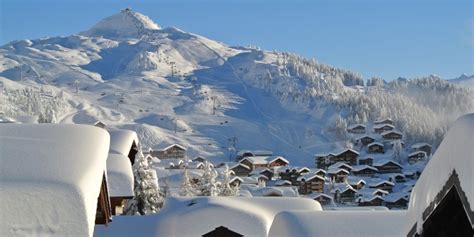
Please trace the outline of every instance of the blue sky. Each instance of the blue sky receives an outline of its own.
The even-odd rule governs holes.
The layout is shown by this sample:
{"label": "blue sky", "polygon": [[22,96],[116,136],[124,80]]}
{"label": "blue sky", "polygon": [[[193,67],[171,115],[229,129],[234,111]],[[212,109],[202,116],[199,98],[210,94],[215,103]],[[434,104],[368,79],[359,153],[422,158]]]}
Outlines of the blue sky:
{"label": "blue sky", "polygon": [[0,45],[16,39],[31,39],[48,36],[69,35],[88,29],[102,18],[118,12],[125,7],[129,7],[148,16],[163,27],[173,26],[233,45],[257,45],[264,49],[294,52],[309,58],[315,57],[318,61],[358,72],[365,77],[380,76],[390,80],[400,76],[410,78],[424,75],[435,74],[447,78],[457,77],[462,73],[473,74],[474,66],[473,52],[474,48],[474,19],[473,0],[404,0],[394,1],[372,0],[326,0],[322,1],[282,0],[267,1],[259,0],[170,0],[166,1],[154,0],[106,0],[102,1],[82,0],[45,0],[41,1],[27,0],[0,0]]}

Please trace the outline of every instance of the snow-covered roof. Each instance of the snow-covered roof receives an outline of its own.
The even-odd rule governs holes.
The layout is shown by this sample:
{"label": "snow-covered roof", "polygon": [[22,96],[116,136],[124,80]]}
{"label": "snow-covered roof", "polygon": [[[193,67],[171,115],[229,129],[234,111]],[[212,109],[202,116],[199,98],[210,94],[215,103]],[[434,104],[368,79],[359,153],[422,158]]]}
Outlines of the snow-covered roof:
{"label": "snow-covered roof", "polygon": [[337,168],[333,167],[334,168],[329,168],[328,171],[329,174],[336,174],[342,172],[347,174],[351,173],[345,169],[341,168]]}
{"label": "snow-covered roof", "polygon": [[356,127],[361,127],[365,128],[366,126],[363,124],[354,124],[349,126],[348,125],[348,129],[352,130],[353,129],[358,128]]}
{"label": "snow-covered roof", "polygon": [[422,147],[427,146],[431,148],[432,146],[430,144],[426,143],[416,143],[417,144],[413,144],[411,147],[414,149],[418,149]]}
{"label": "snow-covered roof", "polygon": [[386,211],[382,210],[378,211],[366,210],[338,210],[336,211],[324,211],[320,212],[310,211],[287,211],[279,213],[275,218],[268,236],[288,237],[301,236],[327,236],[336,237],[359,236],[406,236],[406,233],[401,230],[400,226],[406,218],[407,211]]}
{"label": "snow-covered roof", "polygon": [[378,125],[374,125],[373,127],[374,129],[378,129],[388,126],[386,127],[391,127],[389,128],[393,129],[396,127],[390,124],[376,124]]}
{"label": "snow-covered roof", "polygon": [[88,125],[62,124],[0,124],[0,186],[1,192],[0,211],[0,236],[10,236],[18,234],[29,236],[92,236],[94,227],[97,203],[103,176],[105,170],[110,138],[108,133],[103,129]]}
{"label": "snow-covered roof", "polygon": [[247,166],[247,165],[240,163],[236,163],[229,167],[231,169],[237,168],[235,167],[241,166],[249,170],[251,170],[250,167]]}
{"label": "snow-covered roof", "polygon": [[[412,191],[409,206],[409,214],[405,231],[408,232],[416,222],[419,234],[421,230],[423,221],[423,214],[436,198],[445,186],[448,180],[452,175],[455,170],[462,191],[457,191],[464,194],[467,202],[474,203],[474,180],[473,176],[474,164],[473,160],[474,156],[473,148],[474,146],[474,112],[460,118],[454,123],[446,134],[442,142],[430,161],[425,168]],[[471,204],[471,213],[473,212]]]}
{"label": "snow-covered roof", "polygon": [[402,135],[402,133],[398,131],[392,130],[388,131],[386,131],[381,133],[382,137],[383,136],[394,133],[397,134]]}
{"label": "snow-covered roof", "polygon": [[354,189],[351,185],[343,183],[336,183],[333,190],[331,190],[331,193],[335,193],[337,190],[339,193],[343,193],[349,190],[351,190],[355,192],[357,192],[358,191]]}
{"label": "snow-covered roof", "polygon": [[352,166],[348,165],[347,163],[341,162],[337,162],[332,165],[327,168],[330,169],[336,169],[341,168],[352,169]]}
{"label": "snow-covered roof", "polygon": [[408,157],[416,156],[420,154],[423,154],[426,158],[427,155],[425,151],[418,150],[420,151],[416,151],[409,154]]}
{"label": "snow-covered roof", "polygon": [[291,185],[292,184],[291,182],[287,180],[280,179],[275,181],[275,186]]}
{"label": "snow-covered roof", "polygon": [[367,145],[368,147],[375,146],[379,146],[384,147],[382,143],[378,142],[373,142]]}
{"label": "snow-covered roof", "polygon": [[176,146],[177,147],[183,150],[187,150],[186,149],[184,146],[177,144],[162,144],[158,146],[157,145],[156,149],[162,151],[164,151]]}
{"label": "snow-covered roof", "polygon": [[349,148],[346,148],[342,149],[336,152],[320,153],[315,154],[315,157],[322,157],[331,155],[333,156],[337,156],[342,154],[348,151],[352,152],[358,155],[359,155],[359,152],[353,149]]}
{"label": "snow-covered roof", "polygon": [[138,137],[136,133],[136,132],[129,130],[109,130],[110,138],[110,151],[113,152],[124,155],[124,156],[128,156],[133,143],[135,142],[136,145],[138,145]]}
{"label": "snow-covered roof", "polygon": [[327,194],[319,192],[313,192],[305,196],[308,198],[315,199],[320,197],[324,197],[329,199],[333,199],[333,197]]}
{"label": "snow-covered roof", "polygon": [[356,198],[356,200],[354,201],[359,202],[370,202],[376,199],[379,199],[384,201],[384,198],[382,196],[376,195],[363,195]]}
{"label": "snow-covered roof", "polygon": [[134,186],[134,178],[130,161],[126,156],[119,154],[115,154],[113,153],[108,155],[107,162],[107,175],[109,194],[110,197],[130,197],[134,196],[133,188]]}
{"label": "snow-covered roof", "polygon": [[[158,214],[147,216],[118,216],[114,219],[114,223],[106,227],[98,227],[95,234],[102,237],[113,236],[185,236],[200,236],[211,231],[220,226],[224,226],[229,229],[245,236],[267,236],[276,214],[283,211],[306,210],[317,212],[322,210],[320,204],[311,199],[301,198],[276,197],[172,197],[166,199],[163,207]],[[150,227],[144,230],[138,230],[130,227],[144,225],[141,223],[148,223]]]}
{"label": "snow-covered roof", "polygon": [[392,182],[385,180],[374,178],[376,179],[371,179],[368,184],[369,184],[370,187],[376,187],[380,185],[386,184],[392,186],[396,185]]}
{"label": "snow-covered roof", "polygon": [[367,165],[359,165],[355,166],[352,166],[352,171],[355,172],[361,171],[365,169],[370,169],[376,171],[378,171],[378,169],[374,167]]}
{"label": "snow-covered roof", "polygon": [[374,166],[378,167],[383,166],[389,163],[392,163],[400,167],[402,167],[399,163],[393,160],[387,159],[381,159],[377,160],[373,162],[373,166]]}
{"label": "snow-covered roof", "polygon": [[373,122],[377,124],[382,123],[386,123],[388,120],[388,122],[392,122],[394,121],[390,118],[379,118],[377,119]]}
{"label": "snow-covered roof", "polygon": [[316,178],[321,180],[323,181],[325,180],[324,177],[322,177],[318,175],[315,173],[309,173],[302,175],[296,179],[299,181],[309,181]]}
{"label": "snow-covered roof", "polygon": [[273,162],[277,160],[281,160],[287,163],[287,164],[290,162],[281,156],[250,156],[242,159],[240,162],[243,162],[245,159],[253,164],[268,164]]}
{"label": "snow-covered roof", "polygon": [[351,185],[357,185],[361,183],[366,184],[366,182],[363,178],[355,176],[348,176],[347,178],[347,182]]}
{"label": "snow-covered roof", "polygon": [[354,139],[359,140],[363,138],[371,138],[375,140],[377,138],[373,135],[369,134],[365,134],[358,136]]}
{"label": "snow-covered roof", "polygon": [[248,190],[252,195],[253,196],[257,197],[268,196],[291,197],[296,197],[298,196],[298,192],[296,188],[295,187],[275,186],[271,186],[261,187],[254,184],[244,184],[239,188],[242,190]]}

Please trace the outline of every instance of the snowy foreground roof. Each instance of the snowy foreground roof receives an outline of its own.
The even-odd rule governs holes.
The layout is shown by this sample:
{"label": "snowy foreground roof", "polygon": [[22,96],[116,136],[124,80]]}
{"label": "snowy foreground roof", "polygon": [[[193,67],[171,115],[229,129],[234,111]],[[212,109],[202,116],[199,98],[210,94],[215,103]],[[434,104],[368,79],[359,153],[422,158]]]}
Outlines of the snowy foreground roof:
{"label": "snowy foreground roof", "polygon": [[140,217],[120,216],[115,217],[113,223],[109,227],[97,226],[95,234],[98,236],[165,236],[169,237],[178,236],[200,236],[211,231],[220,226],[224,226],[245,236],[267,236],[275,216],[281,211],[302,210],[317,212],[322,210],[320,204],[314,200],[303,198],[267,197],[250,198],[246,197],[189,197],[187,198],[181,197],[179,198],[170,198],[166,199],[164,207],[157,215]]}
{"label": "snowy foreground roof", "polygon": [[97,200],[99,194],[109,146],[109,134],[104,130],[96,127],[85,125],[61,124],[0,124],[0,236],[91,236],[94,228]]}
{"label": "snowy foreground roof", "polygon": [[119,154],[109,154],[107,160],[107,177],[109,192],[109,197],[133,197],[134,195],[133,189],[134,185],[134,179],[133,175],[132,168],[130,161],[126,156]]}

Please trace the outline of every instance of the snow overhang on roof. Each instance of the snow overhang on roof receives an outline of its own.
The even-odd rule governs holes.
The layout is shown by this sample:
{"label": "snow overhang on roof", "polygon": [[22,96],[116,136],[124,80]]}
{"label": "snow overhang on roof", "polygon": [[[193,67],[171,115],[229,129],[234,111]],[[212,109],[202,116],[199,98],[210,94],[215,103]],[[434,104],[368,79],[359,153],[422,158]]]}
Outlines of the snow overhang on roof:
{"label": "snow overhang on roof", "polygon": [[107,176],[109,192],[109,197],[133,197],[134,195],[133,186],[134,188],[134,178],[132,168],[130,161],[126,156],[119,154],[109,154],[107,160]]}
{"label": "snow overhang on roof", "polygon": [[375,146],[379,146],[383,147],[383,144],[378,142],[373,142],[367,145],[368,147]]}
{"label": "snow overhang on roof", "polygon": [[418,149],[422,147],[427,146],[431,148],[432,146],[430,144],[426,143],[415,143],[417,144],[413,144],[412,147],[414,149]]}
{"label": "snow overhang on roof", "polygon": [[68,236],[92,236],[95,223],[96,207],[105,168],[109,146],[110,136],[105,130],[89,125],[61,124],[0,124],[0,186],[1,192],[0,211],[0,236],[10,236],[21,228],[21,232],[27,235]]}
{"label": "snow overhang on roof", "polygon": [[351,130],[352,129],[356,129],[354,128],[360,127],[364,128],[367,127],[363,124],[355,124],[348,126],[348,130],[349,128]]}
{"label": "snow overhang on roof", "polygon": [[446,134],[442,142],[430,161],[426,166],[412,191],[409,206],[409,213],[406,224],[406,234],[417,223],[417,232],[420,233],[422,228],[425,214],[433,210],[432,208],[437,206],[440,201],[437,197],[445,195],[448,190],[456,184],[458,192],[462,194],[467,202],[470,203],[470,210],[466,210],[468,215],[474,216],[473,204],[474,202],[474,180],[473,176],[474,164],[474,154],[473,150],[474,144],[474,112],[460,118],[454,123]]}
{"label": "snow overhang on roof", "polygon": [[138,141],[138,137],[136,133],[136,132],[129,130],[109,130],[110,138],[110,150],[123,155],[128,156],[131,149],[133,142],[137,145],[139,144]]}

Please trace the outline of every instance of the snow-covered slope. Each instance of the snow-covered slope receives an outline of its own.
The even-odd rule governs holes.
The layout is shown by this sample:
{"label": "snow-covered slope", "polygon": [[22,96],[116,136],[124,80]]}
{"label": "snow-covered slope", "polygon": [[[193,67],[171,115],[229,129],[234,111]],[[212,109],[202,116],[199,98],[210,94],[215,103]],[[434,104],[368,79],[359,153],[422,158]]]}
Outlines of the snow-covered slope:
{"label": "snow-covered slope", "polygon": [[358,74],[287,53],[271,52],[249,47],[231,47],[216,41],[172,27],[162,28],[145,16],[129,10],[125,10],[101,21],[91,28],[76,35],[29,40],[14,41],[0,47],[0,86],[4,93],[0,94],[0,112],[9,117],[44,114],[62,123],[93,123],[99,119],[112,126],[136,131],[144,147],[157,147],[166,143],[178,143],[188,147],[188,156],[201,155],[216,160],[227,160],[238,149],[272,150],[276,154],[285,156],[295,165],[314,166],[313,153],[329,151],[345,143],[346,138],[336,137],[332,129],[338,113],[349,123],[374,119],[379,116],[391,116],[411,140],[422,139],[426,142],[437,142],[454,117],[474,110],[473,93],[460,88],[452,88],[442,80],[434,78],[388,83],[384,86],[363,87],[363,79]]}

